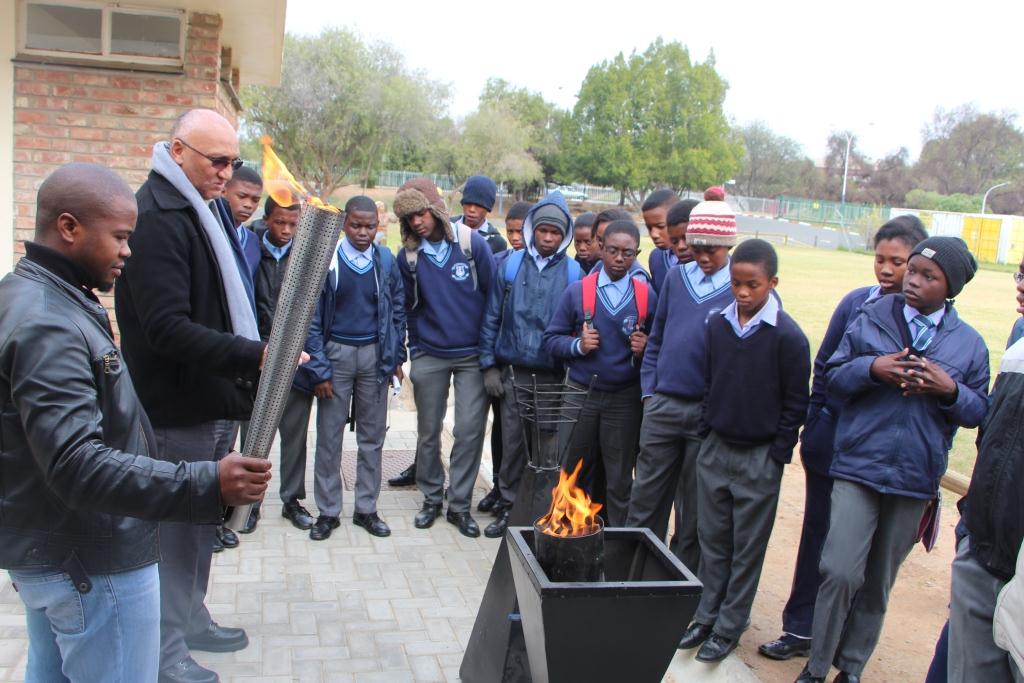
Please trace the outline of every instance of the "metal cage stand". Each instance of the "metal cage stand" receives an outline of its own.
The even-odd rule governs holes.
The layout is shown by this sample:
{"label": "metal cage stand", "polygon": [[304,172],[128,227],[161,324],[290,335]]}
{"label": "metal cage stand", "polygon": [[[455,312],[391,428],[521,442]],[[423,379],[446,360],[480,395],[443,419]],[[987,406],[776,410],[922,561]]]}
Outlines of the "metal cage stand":
{"label": "metal cage stand", "polygon": [[[558,481],[561,464],[582,408],[590,396],[593,378],[587,388],[580,388],[566,383],[539,383],[535,374],[518,378],[513,372],[513,386],[525,437],[528,458],[509,519],[509,526],[530,526],[550,508],[552,490]],[[460,679],[468,683],[527,683],[532,680],[515,591],[506,534],[501,540],[460,669]],[[567,434],[560,437],[563,425],[569,425]]]}

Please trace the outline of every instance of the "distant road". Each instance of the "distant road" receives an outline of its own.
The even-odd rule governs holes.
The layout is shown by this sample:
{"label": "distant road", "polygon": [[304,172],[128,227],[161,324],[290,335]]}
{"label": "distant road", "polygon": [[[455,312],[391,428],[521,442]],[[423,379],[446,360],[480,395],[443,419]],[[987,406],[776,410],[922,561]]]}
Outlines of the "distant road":
{"label": "distant road", "polygon": [[[777,236],[788,235],[790,242],[794,241],[807,246],[816,246],[820,248],[835,249],[841,246],[845,246],[843,234],[836,228],[825,228],[767,218],[738,215],[737,220],[738,229],[740,233],[749,234],[764,233],[773,242],[779,240],[771,238]],[[854,232],[849,232],[849,248],[860,249],[864,248],[864,240],[860,235]]]}

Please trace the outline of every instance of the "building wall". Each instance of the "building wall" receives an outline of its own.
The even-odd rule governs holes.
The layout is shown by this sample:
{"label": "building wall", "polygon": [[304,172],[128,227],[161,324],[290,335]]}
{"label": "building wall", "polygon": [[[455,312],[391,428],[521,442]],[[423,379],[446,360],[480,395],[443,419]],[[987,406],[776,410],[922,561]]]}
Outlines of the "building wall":
{"label": "building wall", "polygon": [[[176,118],[189,109],[200,107],[217,109],[236,125],[238,113],[230,99],[221,95],[221,17],[215,14],[193,13],[189,15],[183,75],[74,66],[45,65],[20,61],[14,65],[14,235],[13,256],[16,261],[24,252],[23,241],[33,236],[36,190],[46,176],[61,165],[75,161],[100,163],[116,170],[136,189],[146,178],[153,144],[167,138]],[[0,115],[0,137],[3,133],[3,123]]]}
{"label": "building wall", "polygon": [[13,116],[14,68],[13,64],[16,48],[16,16],[14,3],[1,3],[0,8],[0,197],[7,199],[0,203],[0,261],[0,276],[10,271],[13,266],[14,222],[14,209],[11,202],[13,195]]}

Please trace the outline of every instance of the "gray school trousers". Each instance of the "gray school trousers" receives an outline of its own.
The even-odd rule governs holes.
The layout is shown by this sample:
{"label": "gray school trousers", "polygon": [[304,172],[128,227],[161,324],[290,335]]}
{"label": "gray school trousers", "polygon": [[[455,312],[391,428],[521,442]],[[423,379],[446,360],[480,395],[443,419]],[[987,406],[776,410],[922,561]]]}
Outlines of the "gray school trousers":
{"label": "gray school trousers", "polygon": [[697,492],[701,559],[698,577],[705,587],[693,621],[712,626],[715,633],[729,639],[739,638],[747,626],[760,578],[769,539],[774,523],[784,465],[769,456],[770,444],[743,446],[728,443],[712,431],[702,444],[697,460]]}
{"label": "gray school trousers", "polygon": [[[529,400],[529,392],[517,392],[514,383],[518,383],[523,387],[531,386],[535,375],[537,385],[561,384],[563,374],[550,370],[528,368],[520,366],[508,366],[502,372],[503,395],[500,408],[502,447],[502,458],[496,482],[502,498],[513,503],[528,460],[528,445],[533,439],[532,424],[523,424],[518,400]],[[535,448],[547,448],[553,451],[557,448],[557,424],[548,424],[540,430],[541,442]],[[543,419],[553,419],[553,415],[548,414]]]}
{"label": "gray school trousers", "polygon": [[356,441],[358,446],[354,512],[365,514],[376,512],[382,474],[382,451],[386,429],[388,384],[378,380],[378,347],[376,343],[357,347],[328,341],[324,350],[332,366],[333,397],[326,400],[318,399],[317,430],[314,471],[314,497],[320,516],[339,517],[342,510],[342,491],[341,466],[343,439],[353,392],[355,396]]}
{"label": "gray school trousers", "polygon": [[[215,525],[196,525],[178,522],[160,522],[158,528],[161,557],[159,564],[161,607],[161,639],[160,668],[167,669],[190,655],[184,637],[206,631],[212,619],[204,603],[209,581]],[[187,427],[154,429],[158,458],[172,462],[216,461],[227,454],[235,440],[237,423],[233,421],[218,420]]]}
{"label": "gray school trousers", "polygon": [[952,582],[949,627],[948,683],[971,683],[978,681],[1023,682],[1024,677],[1009,653],[995,644],[993,636],[993,618],[998,594],[1007,583],[988,572],[970,553],[970,536],[960,540],[952,567]]}
{"label": "gray school trousers", "polygon": [[920,523],[928,501],[894,494],[882,494],[866,486],[837,478],[833,484],[829,531],[825,541],[819,566],[821,582],[815,604],[812,649],[807,666],[812,676],[825,677],[833,664],[841,671],[860,676],[879,639],[889,597],[898,569],[915,544]]}
{"label": "gray school trousers", "polygon": [[701,411],[701,401],[685,399],[657,392],[644,402],[639,441],[640,445],[626,523],[630,527],[647,527],[660,539],[665,538],[674,498],[677,505],[675,533],[672,542],[672,551],[695,574],[699,568],[701,551],[697,533],[698,519],[696,463],[701,444],[698,428]]}
{"label": "gray school trousers", "polygon": [[479,471],[487,414],[490,404],[484,385],[477,355],[454,358],[436,357],[420,353],[411,360],[410,379],[415,386],[414,397],[417,412],[417,441],[416,474],[417,486],[429,504],[442,505],[445,474],[441,459],[440,442],[450,386],[453,379],[455,393],[453,443],[449,466],[450,484],[448,494],[449,510],[453,512],[469,512],[474,484]]}

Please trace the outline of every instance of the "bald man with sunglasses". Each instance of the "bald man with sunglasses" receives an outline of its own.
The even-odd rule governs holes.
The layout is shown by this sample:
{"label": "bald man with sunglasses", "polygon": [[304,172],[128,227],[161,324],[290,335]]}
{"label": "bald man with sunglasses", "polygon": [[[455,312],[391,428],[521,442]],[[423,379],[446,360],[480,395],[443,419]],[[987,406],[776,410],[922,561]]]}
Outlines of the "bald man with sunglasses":
{"label": "bald man with sunglasses", "polygon": [[[233,444],[238,421],[249,419],[265,346],[258,333],[251,280],[245,277],[229,231],[235,227],[230,212],[219,198],[240,163],[236,131],[228,121],[212,110],[190,110],[177,121],[168,139],[154,145],[150,174],[136,194],[140,216],[129,244],[133,254],[114,292],[124,357],[142,403],[154,427],[159,457],[168,460],[220,460]],[[196,664],[189,650],[228,652],[244,648],[249,642],[243,629],[222,627],[213,622],[204,604],[210,570],[215,526],[178,523],[160,523],[161,638],[160,681],[209,682],[218,680],[215,673]]]}

